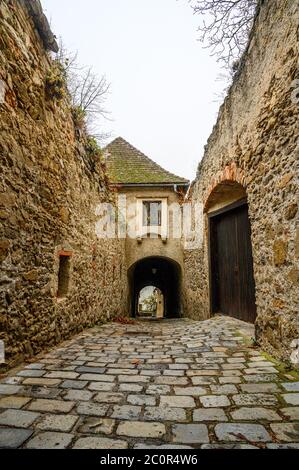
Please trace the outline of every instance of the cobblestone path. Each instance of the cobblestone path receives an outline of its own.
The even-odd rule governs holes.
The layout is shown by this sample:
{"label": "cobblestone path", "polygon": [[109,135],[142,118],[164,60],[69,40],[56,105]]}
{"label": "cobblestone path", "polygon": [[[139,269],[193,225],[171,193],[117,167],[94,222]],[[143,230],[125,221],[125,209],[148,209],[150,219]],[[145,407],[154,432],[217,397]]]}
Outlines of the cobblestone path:
{"label": "cobblestone path", "polygon": [[0,381],[0,448],[94,448],[98,449],[127,448],[254,448],[299,447],[299,381],[289,373],[281,372],[259,351],[248,346],[244,336],[253,334],[249,325],[227,317],[217,317],[203,322],[178,320],[158,323],[138,323],[131,325],[108,324],[88,331],[48,353],[39,356],[36,362],[14,370]]}

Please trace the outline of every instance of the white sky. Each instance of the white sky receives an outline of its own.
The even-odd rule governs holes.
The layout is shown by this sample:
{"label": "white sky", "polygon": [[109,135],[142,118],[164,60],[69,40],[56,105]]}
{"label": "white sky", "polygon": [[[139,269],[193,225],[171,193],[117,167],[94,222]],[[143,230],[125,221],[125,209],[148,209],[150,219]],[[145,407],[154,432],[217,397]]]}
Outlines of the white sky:
{"label": "white sky", "polygon": [[111,91],[105,107],[111,112],[112,122],[101,121],[102,130],[112,131],[112,138],[121,136],[165,168],[179,175],[193,179],[199,162],[203,155],[203,148],[215,123],[220,102],[219,95],[226,84],[216,79],[222,71],[215,58],[210,56],[210,51],[204,48],[198,40],[199,34],[196,30],[200,19],[194,15],[187,0],[42,0],[43,7],[50,21],[54,33],[62,39],[67,48],[72,51],[77,51],[80,64],[93,67],[94,71],[100,75],[105,74],[111,85]]}
{"label": "white sky", "polygon": [[152,296],[154,292],[155,288],[156,287],[151,286],[147,286],[141,290],[140,295],[139,302],[142,303],[143,303],[144,300]]}

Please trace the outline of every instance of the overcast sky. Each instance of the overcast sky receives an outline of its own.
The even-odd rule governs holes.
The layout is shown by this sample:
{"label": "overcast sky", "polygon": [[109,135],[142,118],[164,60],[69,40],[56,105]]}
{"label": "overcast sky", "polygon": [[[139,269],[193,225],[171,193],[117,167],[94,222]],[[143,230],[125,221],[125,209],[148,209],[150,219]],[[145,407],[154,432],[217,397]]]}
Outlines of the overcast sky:
{"label": "overcast sky", "polygon": [[194,179],[197,166],[203,154],[204,146],[216,120],[218,109],[221,103],[219,95],[226,84],[216,79],[222,72],[220,66],[198,40],[198,17],[194,16],[187,0],[42,0],[42,4],[49,19],[54,33],[62,39],[67,48],[72,51],[77,51],[80,64],[92,67],[100,75],[105,74],[111,85],[111,92],[107,101],[106,107],[111,113],[112,122],[101,121],[100,125],[103,130],[112,132],[112,138],[121,136],[168,170],[190,179]]}

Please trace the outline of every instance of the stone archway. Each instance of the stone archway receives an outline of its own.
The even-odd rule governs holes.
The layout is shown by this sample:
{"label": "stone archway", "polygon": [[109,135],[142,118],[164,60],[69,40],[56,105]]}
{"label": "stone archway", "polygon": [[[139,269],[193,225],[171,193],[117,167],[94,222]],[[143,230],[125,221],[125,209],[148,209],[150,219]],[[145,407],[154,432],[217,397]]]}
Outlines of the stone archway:
{"label": "stone archway", "polygon": [[208,220],[209,269],[211,313],[223,313],[254,324],[256,317],[255,286],[251,238],[251,226],[248,211],[248,206],[246,190],[244,185],[235,177],[240,174],[235,167],[233,174],[226,169],[219,177],[218,185],[215,181],[205,202],[205,210]]}
{"label": "stone archway", "polygon": [[139,292],[146,286],[153,286],[160,290],[164,298],[164,318],[178,318],[181,314],[181,269],[178,263],[169,258],[155,256],[143,258],[130,267],[128,273],[130,298],[131,314],[134,318],[137,312]]}
{"label": "stone archway", "polygon": [[232,162],[228,165],[213,178],[210,185],[209,185],[204,198],[204,207],[205,213],[211,210],[216,210],[216,205],[226,205],[239,199],[247,197],[246,188],[246,178],[244,172],[239,168],[235,162]]}

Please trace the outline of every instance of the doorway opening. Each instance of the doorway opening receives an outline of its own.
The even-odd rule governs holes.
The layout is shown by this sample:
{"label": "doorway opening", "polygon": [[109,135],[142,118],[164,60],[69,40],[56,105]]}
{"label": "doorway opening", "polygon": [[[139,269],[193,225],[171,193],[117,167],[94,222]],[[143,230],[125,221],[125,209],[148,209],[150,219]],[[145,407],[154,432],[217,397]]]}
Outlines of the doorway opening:
{"label": "doorway opening", "polygon": [[139,293],[138,300],[138,308],[137,313],[139,317],[148,317],[152,318],[161,319],[164,317],[164,296],[161,290],[154,286],[147,286],[142,289]]}
{"label": "doorway opening", "polygon": [[[251,237],[251,227],[248,212],[248,205],[246,197],[240,199],[240,195],[246,195],[244,188],[237,183],[228,182],[227,184],[223,183],[213,196],[213,205],[210,200],[209,225],[209,247],[210,269],[211,309],[211,313],[222,313],[253,324],[256,318],[255,284],[254,277]],[[221,195],[233,200],[235,190],[237,201],[221,204]],[[215,211],[212,207],[218,207]]]}
{"label": "doorway opening", "polygon": [[178,318],[181,314],[181,269],[178,263],[168,258],[160,257],[148,257],[137,262],[129,269],[128,274],[130,289],[130,294],[131,314],[133,317],[144,316],[152,316],[155,318]]}

